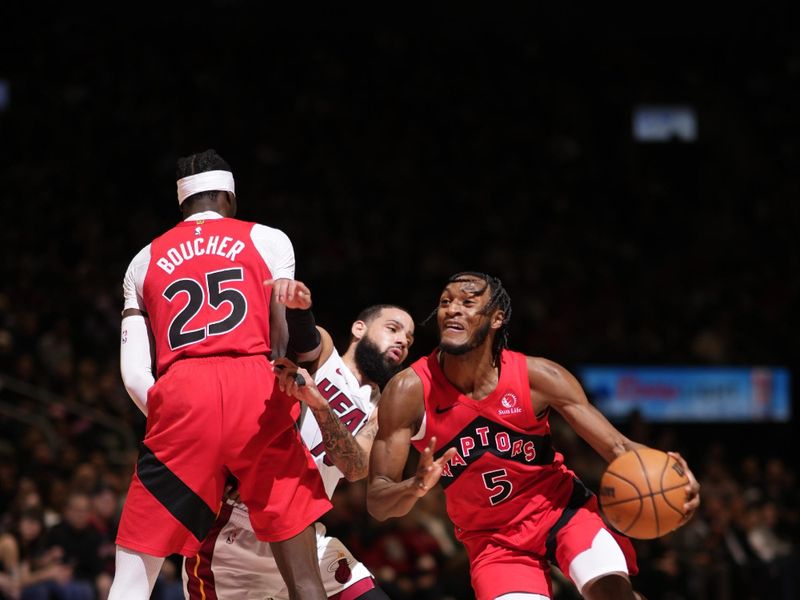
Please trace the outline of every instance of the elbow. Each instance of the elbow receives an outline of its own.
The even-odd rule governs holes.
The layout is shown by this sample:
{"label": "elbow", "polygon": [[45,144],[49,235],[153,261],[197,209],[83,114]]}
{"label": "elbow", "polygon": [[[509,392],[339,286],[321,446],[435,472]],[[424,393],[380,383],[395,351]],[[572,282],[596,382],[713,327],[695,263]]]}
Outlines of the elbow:
{"label": "elbow", "polygon": [[368,484],[366,500],[367,511],[371,517],[379,521],[383,521],[387,520],[389,516],[388,512],[381,505],[381,503]]}
{"label": "elbow", "polygon": [[145,416],[147,415],[147,408],[148,392],[154,383],[153,378],[142,375],[135,376],[130,374],[127,375],[123,374],[123,384],[130,397]]}
{"label": "elbow", "polygon": [[367,511],[369,515],[378,521],[386,521],[389,517],[388,513],[380,508],[376,502],[367,497]]}

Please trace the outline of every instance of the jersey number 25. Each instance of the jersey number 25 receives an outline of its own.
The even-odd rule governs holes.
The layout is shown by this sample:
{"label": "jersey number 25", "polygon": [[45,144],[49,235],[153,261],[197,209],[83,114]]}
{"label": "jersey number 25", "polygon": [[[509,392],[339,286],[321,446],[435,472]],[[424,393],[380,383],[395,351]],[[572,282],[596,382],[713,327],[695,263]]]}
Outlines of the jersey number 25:
{"label": "jersey number 25", "polygon": [[[187,294],[189,300],[173,319],[168,329],[169,346],[173,350],[202,341],[208,336],[221,335],[231,331],[241,324],[247,313],[247,302],[243,293],[235,288],[222,289],[221,284],[230,281],[243,281],[243,268],[231,268],[218,271],[210,272],[205,275],[205,287],[197,280],[190,278],[179,279],[171,283],[163,292],[163,296],[171,302],[181,293]],[[186,326],[198,313],[206,301],[212,308],[216,309],[226,302],[230,304],[230,313],[221,320],[208,323],[202,328],[187,330]]]}

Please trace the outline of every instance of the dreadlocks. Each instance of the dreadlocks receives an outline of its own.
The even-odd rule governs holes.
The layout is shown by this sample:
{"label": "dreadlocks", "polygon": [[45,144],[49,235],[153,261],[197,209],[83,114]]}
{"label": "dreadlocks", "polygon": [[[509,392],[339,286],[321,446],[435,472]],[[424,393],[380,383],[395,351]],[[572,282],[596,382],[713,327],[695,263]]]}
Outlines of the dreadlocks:
{"label": "dreadlocks", "polygon": [[[466,271],[452,275],[446,284],[474,282],[476,279],[484,282],[485,286],[471,293],[477,297],[483,296],[488,286],[490,292],[490,298],[480,314],[491,314],[496,308],[503,312],[503,319],[501,327],[497,330],[493,341],[492,354],[494,363],[497,364],[502,350],[508,347],[509,325],[512,311],[511,300],[500,279],[481,272]],[[421,324],[426,325],[436,314],[439,308],[435,308]]]}

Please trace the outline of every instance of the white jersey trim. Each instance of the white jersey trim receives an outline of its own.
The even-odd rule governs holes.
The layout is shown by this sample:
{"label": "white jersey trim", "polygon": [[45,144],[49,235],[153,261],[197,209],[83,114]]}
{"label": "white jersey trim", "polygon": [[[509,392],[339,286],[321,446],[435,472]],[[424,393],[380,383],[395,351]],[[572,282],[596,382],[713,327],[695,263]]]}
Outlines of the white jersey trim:
{"label": "white jersey trim", "polygon": [[424,412],[421,424],[419,429],[417,433],[413,436],[411,438],[412,441],[420,441],[424,439],[426,432],[427,416],[427,412]]}
{"label": "white jersey trim", "polygon": [[591,547],[574,557],[569,566],[569,574],[582,594],[584,586],[601,576],[617,573],[627,576],[628,572],[627,563],[623,552],[614,538],[607,530],[601,529],[593,539]]}
{"label": "white jersey trim", "polygon": [[[250,232],[251,241],[269,269],[273,278],[284,278],[293,279],[295,272],[295,262],[293,246],[288,236],[281,230],[255,223]],[[126,272],[123,282],[124,309],[136,309],[146,312],[143,299],[143,290],[145,277],[147,273],[151,259],[151,244],[147,244],[132,260]],[[204,211],[190,216],[185,221],[222,219],[221,215],[213,211]]]}

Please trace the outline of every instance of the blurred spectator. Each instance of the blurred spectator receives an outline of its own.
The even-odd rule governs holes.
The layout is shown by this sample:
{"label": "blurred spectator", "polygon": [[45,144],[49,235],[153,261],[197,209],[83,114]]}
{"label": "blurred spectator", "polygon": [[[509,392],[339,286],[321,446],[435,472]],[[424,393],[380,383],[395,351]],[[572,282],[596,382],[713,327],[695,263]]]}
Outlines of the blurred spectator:
{"label": "blurred spectator", "polygon": [[81,492],[71,492],[66,499],[61,522],[49,529],[46,535],[46,552],[58,560],[57,564],[65,569],[69,576],[40,584],[36,591],[41,596],[35,596],[33,591],[28,592],[30,598],[47,598],[50,593],[61,594],[73,600],[93,600],[106,598],[112,581],[110,575],[103,572],[103,566],[100,554],[102,539],[100,534],[91,523],[91,501],[89,496]]}

